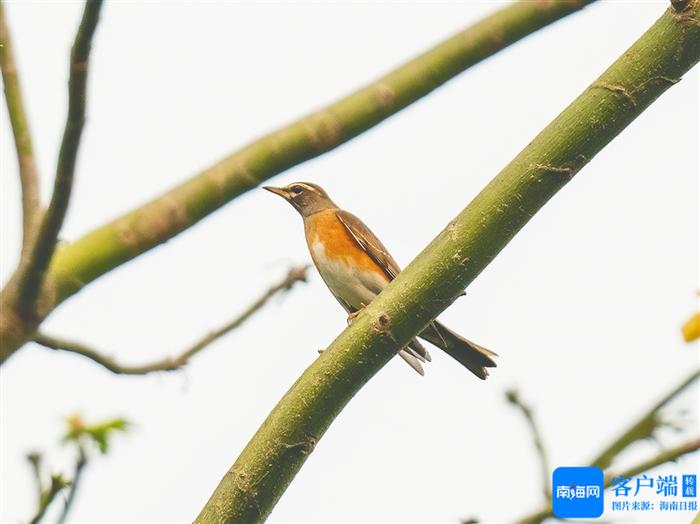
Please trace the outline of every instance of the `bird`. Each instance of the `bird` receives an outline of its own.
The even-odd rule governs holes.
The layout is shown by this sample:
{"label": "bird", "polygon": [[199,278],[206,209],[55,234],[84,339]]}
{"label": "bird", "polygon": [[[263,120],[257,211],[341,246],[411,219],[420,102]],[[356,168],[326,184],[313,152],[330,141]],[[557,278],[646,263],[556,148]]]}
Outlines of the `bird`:
{"label": "bird", "polygon": [[[264,186],[263,188],[283,198],[294,207],[303,218],[305,237],[313,262],[326,285],[348,314],[348,323],[352,321],[401,271],[399,266],[382,243],[358,217],[336,205],[319,185],[307,182],[295,182],[283,187]],[[445,352],[482,380],[488,377],[487,368],[496,367],[493,357],[497,354],[468,340],[434,320],[417,336]],[[431,355],[417,339],[413,339],[398,353],[419,375],[424,375],[423,363],[431,361]]]}

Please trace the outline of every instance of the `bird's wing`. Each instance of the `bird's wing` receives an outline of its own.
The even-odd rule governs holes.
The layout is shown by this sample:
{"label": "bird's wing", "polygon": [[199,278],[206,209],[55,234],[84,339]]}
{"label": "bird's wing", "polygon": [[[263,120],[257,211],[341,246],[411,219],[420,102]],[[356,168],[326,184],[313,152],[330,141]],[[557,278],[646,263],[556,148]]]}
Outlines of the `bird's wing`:
{"label": "bird's wing", "polygon": [[[354,240],[385,273],[389,280],[393,280],[401,271],[399,266],[382,243],[362,221],[353,214],[343,210],[337,210],[336,216]],[[423,376],[423,370],[420,362],[431,361],[431,357],[427,350],[414,338],[399,354],[419,373]]]}
{"label": "bird's wing", "polygon": [[382,243],[362,221],[353,214],[343,210],[337,210],[336,216],[354,240],[363,250],[384,272],[390,280],[393,280],[401,270],[396,262]]}

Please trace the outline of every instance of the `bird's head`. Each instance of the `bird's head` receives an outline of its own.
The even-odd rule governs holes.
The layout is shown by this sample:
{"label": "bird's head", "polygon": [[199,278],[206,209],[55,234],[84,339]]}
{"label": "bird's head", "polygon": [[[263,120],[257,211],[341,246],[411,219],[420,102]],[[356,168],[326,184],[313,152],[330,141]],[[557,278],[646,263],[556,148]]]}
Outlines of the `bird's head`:
{"label": "bird's head", "polygon": [[269,186],[264,186],[263,188],[286,199],[304,218],[322,210],[337,208],[324,190],[316,184],[304,182],[296,182],[280,188]]}

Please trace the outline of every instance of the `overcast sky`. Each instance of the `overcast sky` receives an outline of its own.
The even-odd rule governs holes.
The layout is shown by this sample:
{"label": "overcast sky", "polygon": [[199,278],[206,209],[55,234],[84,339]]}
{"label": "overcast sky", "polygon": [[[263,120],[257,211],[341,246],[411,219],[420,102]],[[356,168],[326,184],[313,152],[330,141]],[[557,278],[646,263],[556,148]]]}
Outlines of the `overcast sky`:
{"label": "overcast sky", "polygon": [[[436,349],[422,379],[398,358],[385,367],[340,414],[272,513],[272,522],[453,522],[473,515],[494,522],[517,518],[540,506],[540,470],[523,416],[504,402],[504,390],[515,386],[534,407],[554,466],[583,465],[698,364],[698,349],[682,342],[679,327],[698,306],[698,74],[696,69],[665,94],[589,164],[523,230],[441,318],[459,332],[499,353],[498,368],[482,383]],[[61,237],[70,241],[180,182],[254,138],[346,94],[495,9],[494,2],[404,3],[221,3],[109,2],[104,8],[94,43],[87,120],[70,209]],[[87,469],[71,518],[77,522],[181,522],[193,520],[229,466],[280,397],[345,325],[345,315],[314,271],[310,279],[195,358],[185,372],[118,378],[88,360],[28,345],[1,368],[0,522],[26,521],[34,511],[35,493],[24,453],[37,448],[57,470],[71,465],[71,452],[58,444],[66,416],[79,411],[88,421],[125,415],[135,427]],[[530,37],[472,69],[388,121],[337,150],[275,177],[275,185],[301,180],[322,184],[337,203],[362,217],[404,266],[550,121],[658,18],[669,3],[663,1],[601,2]],[[293,264],[309,262],[300,218],[286,203],[263,190],[253,190],[165,245],[104,276],[64,304],[45,322],[45,332],[82,340],[127,363],[142,363],[174,353],[242,310]],[[82,10],[78,3],[5,2],[34,135],[44,198],[48,196],[65,116],[68,51]],[[21,230],[17,168],[5,107],[0,128],[1,277],[4,282],[16,264]],[[698,384],[670,410],[688,409],[684,432],[659,434],[665,447],[698,432]],[[636,444],[618,463],[628,465],[659,452],[658,443]],[[653,473],[687,473],[698,470],[698,454]],[[688,522],[688,513],[662,517]]]}

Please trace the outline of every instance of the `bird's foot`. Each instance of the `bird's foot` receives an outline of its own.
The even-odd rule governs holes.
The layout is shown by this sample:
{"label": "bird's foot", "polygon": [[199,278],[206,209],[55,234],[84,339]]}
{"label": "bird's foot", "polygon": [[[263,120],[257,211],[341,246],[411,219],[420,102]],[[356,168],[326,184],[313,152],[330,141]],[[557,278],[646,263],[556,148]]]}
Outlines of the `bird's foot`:
{"label": "bird's foot", "polygon": [[364,307],[363,307],[358,310],[348,315],[347,320],[348,325],[349,325],[364,311]]}

